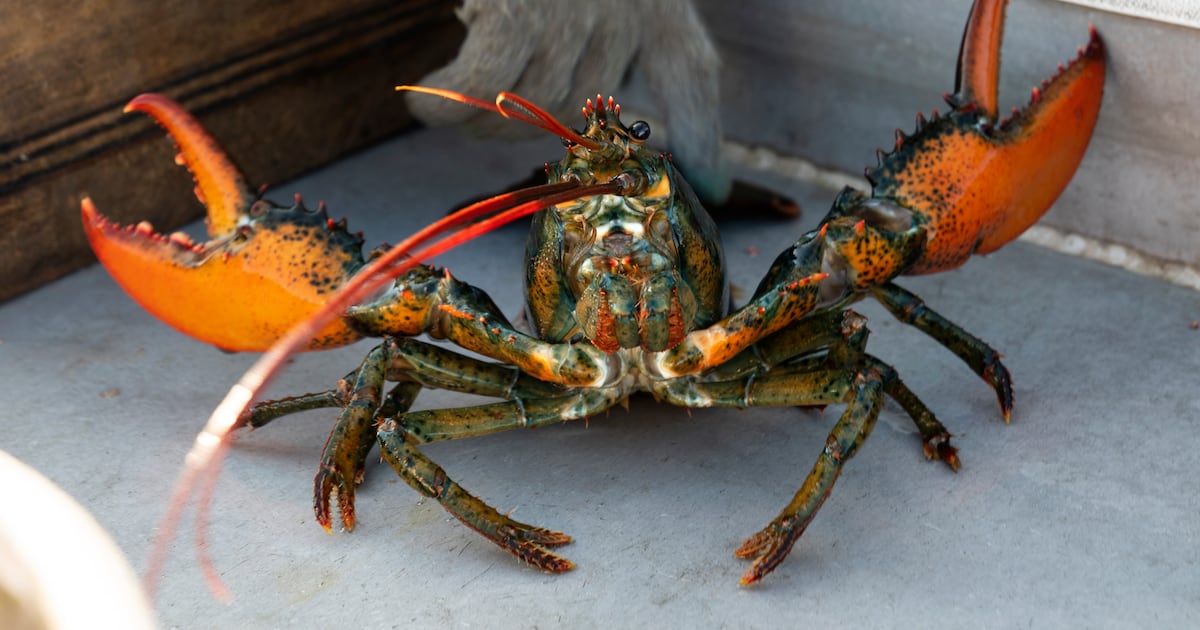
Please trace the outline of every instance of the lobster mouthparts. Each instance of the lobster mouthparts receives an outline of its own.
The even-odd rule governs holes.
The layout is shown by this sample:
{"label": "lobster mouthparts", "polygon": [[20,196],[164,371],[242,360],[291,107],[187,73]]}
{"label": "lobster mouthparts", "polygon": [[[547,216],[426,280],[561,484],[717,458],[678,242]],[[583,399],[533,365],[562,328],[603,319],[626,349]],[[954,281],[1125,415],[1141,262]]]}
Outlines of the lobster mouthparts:
{"label": "lobster mouthparts", "polygon": [[[362,265],[361,237],[346,232],[344,223],[333,223],[322,208],[309,212],[297,197],[294,207],[280,207],[259,198],[246,186],[244,178],[197,121],[173,101],[154,93],[136,97],[125,109],[146,112],[167,130],[178,146],[177,162],[187,167],[195,179],[197,196],[206,207],[209,241],[199,245],[180,232],[167,237],[156,233],[147,222],[123,228],[100,214],[89,198],[82,201],[83,226],[94,253],[120,286],[141,306],[169,325],[183,333],[227,351],[265,351],[291,327],[314,312]],[[359,337],[340,319],[323,328],[308,344],[307,349],[333,348],[354,341]]]}

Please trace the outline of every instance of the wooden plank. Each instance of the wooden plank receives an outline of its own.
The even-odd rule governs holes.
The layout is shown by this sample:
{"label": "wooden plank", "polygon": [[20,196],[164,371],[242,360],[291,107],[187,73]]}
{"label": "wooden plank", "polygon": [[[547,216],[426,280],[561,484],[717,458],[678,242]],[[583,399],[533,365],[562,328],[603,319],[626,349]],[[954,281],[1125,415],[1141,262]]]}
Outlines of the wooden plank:
{"label": "wooden plank", "polygon": [[124,222],[150,219],[160,230],[173,229],[201,215],[186,173],[174,165],[161,133],[146,117],[121,115],[123,104],[138,92],[155,91],[170,95],[199,116],[254,182],[277,182],[293,177],[392,134],[412,123],[392,85],[413,81],[452,58],[464,34],[449,0],[314,2],[287,0],[270,3],[112,0],[80,6],[64,2],[23,3],[17,18],[0,22],[0,40],[12,44],[0,58],[0,80],[8,87],[0,98],[0,301],[94,261],[80,228],[78,201],[90,194],[103,211]]}

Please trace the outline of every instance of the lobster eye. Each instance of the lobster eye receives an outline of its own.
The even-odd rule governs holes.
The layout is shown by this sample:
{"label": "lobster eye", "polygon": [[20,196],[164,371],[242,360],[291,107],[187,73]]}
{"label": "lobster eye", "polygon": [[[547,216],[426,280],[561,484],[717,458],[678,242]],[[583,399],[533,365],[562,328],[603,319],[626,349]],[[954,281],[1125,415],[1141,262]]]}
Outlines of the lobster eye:
{"label": "lobster eye", "polygon": [[638,141],[646,141],[650,136],[651,131],[650,126],[646,121],[638,120],[631,124],[629,128],[629,132],[632,138]]}

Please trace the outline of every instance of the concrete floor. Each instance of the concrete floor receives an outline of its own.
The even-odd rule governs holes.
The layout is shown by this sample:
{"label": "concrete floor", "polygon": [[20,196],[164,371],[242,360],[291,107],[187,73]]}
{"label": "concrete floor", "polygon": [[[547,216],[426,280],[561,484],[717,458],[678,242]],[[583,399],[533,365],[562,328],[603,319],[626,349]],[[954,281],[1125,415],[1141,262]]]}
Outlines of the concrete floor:
{"label": "concrete floor", "polygon": [[[1196,627],[1200,622],[1200,436],[1200,332],[1189,327],[1200,315],[1200,294],[1018,243],[954,272],[903,281],[937,309],[1003,351],[1017,386],[1013,425],[1002,424],[992,392],[946,350],[869,304],[873,353],[891,362],[956,435],[964,465],[960,474],[924,460],[912,423],[891,403],[817,518],[780,569],[755,589],[736,586],[744,566],[731,552],[786,504],[821,449],[836,414],[791,409],[683,410],[642,399],[591,422],[434,445],[427,452],[464,486],[520,519],[566,531],[577,541],[563,551],[579,566],[567,575],[548,576],[519,564],[373,462],[358,497],[360,528],[328,537],[312,520],[310,484],[332,415],[313,411],[240,438],[218,485],[210,532],[214,562],[236,597],[230,605],[213,600],[200,577],[188,528],[177,538],[155,603],[162,627],[867,627]],[[142,312],[97,266],[0,306],[0,448],[38,469],[89,508],[137,568],[143,567],[184,453],[212,408],[255,357],[223,354],[179,335]],[[398,240],[466,198],[502,187],[560,151],[555,142],[472,145],[452,132],[422,131],[276,188],[272,196],[322,198],[373,243]],[[744,299],[775,255],[824,213],[835,192],[773,180],[804,203],[805,217],[793,223],[764,220],[723,223],[732,281]],[[436,261],[487,290],[508,313],[519,311],[524,230],[511,226]],[[357,364],[367,344],[298,357],[270,391],[282,395],[326,388]],[[427,391],[418,406],[465,405],[466,397]],[[96,199],[100,209],[115,212],[121,199]],[[37,519],[37,506],[4,504]]]}

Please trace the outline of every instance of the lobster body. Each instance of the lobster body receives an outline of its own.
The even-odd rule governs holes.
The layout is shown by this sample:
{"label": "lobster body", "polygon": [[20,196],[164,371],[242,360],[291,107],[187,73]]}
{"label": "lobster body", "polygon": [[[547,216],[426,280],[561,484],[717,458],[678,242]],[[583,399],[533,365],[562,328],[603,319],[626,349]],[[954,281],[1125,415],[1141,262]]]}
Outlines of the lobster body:
{"label": "lobster body", "polygon": [[[690,331],[710,325],[725,314],[728,298],[722,247],[714,223],[666,157],[644,151],[629,158],[650,162],[636,165],[649,179],[646,193],[638,197],[608,196],[591,198],[545,210],[535,215],[527,247],[526,308],[538,337],[551,342],[566,341],[583,334],[605,353],[636,346],[655,353],[674,346]],[[571,165],[559,164],[550,171],[551,178],[563,178]]]}
{"label": "lobster body", "polygon": [[[845,188],[820,223],[777,257],[747,304],[731,309],[721,244],[713,222],[667,157],[644,147],[650,128],[641,120],[626,127],[612,98],[585,105],[583,131],[570,130],[513,94],[501,94],[494,104],[431,88],[415,88],[536,124],[563,137],[567,156],[547,169],[550,184],[483,202],[480,207],[540,199],[526,250],[526,306],[531,332],[513,325],[482,290],[458,281],[447,271],[420,264],[400,275],[386,292],[349,308],[309,344],[312,349],[347,343],[361,336],[384,337],[357,369],[329,391],[255,405],[242,420],[255,428],[289,413],[320,407],[341,408],[314,483],[316,520],[329,529],[335,497],[346,529],[355,525],[354,493],[373,445],[402,479],[505,550],[549,572],[573,566],[549,549],[571,541],[564,534],[518,522],[465,491],[419,449],[425,443],[584,418],[603,412],[637,391],[650,391],[658,400],[689,407],[847,405],[804,484],[780,514],[735,552],[754,561],[742,583],[757,582],[783,560],[831,491],[845,463],[869,435],[886,396],[896,401],[918,426],[926,456],[960,467],[950,433],[889,366],[866,351],[865,319],[847,307],[868,296],[957,355],[994,389],[1005,421],[1013,408],[1011,377],[994,350],[892,282],[897,276],[945,271],[1010,242],[1046,212],[1071,179],[1085,151],[1098,116],[1105,73],[1104,48],[1095,30],[1077,58],[1035,90],[1029,106],[1000,121],[995,107],[1005,1],[976,0],[964,32],[957,82],[946,116],[920,117],[913,135],[897,134],[895,148],[866,173],[871,193]],[[249,192],[242,177],[191,117],[161,96],[145,95],[129,106],[154,116],[177,139],[181,159],[196,175],[198,195],[208,204],[211,242],[196,246],[184,237],[159,237],[146,227],[118,229],[83,202],[84,227],[101,261],[141,304],[185,333],[230,350],[261,350],[310,313],[362,266],[361,241],[319,211],[277,207]],[[499,402],[457,409],[408,410],[422,388],[441,388],[496,398]],[[413,337],[443,338],[491,360],[476,359]]]}

